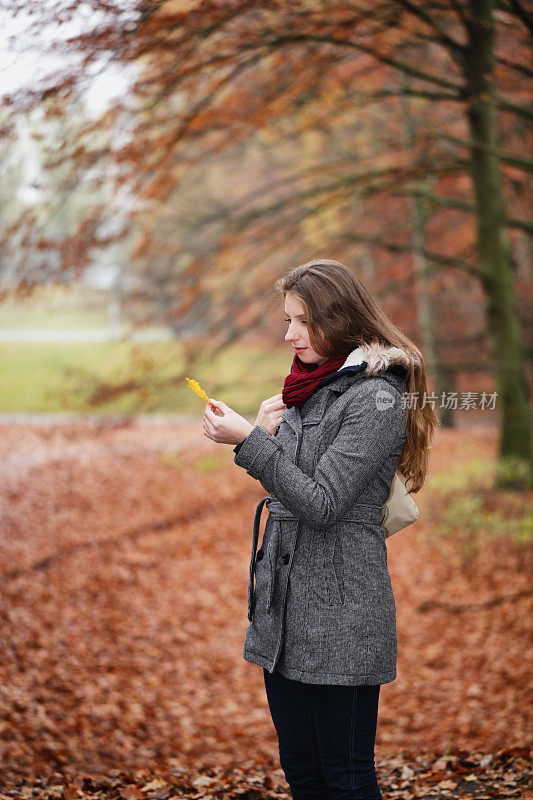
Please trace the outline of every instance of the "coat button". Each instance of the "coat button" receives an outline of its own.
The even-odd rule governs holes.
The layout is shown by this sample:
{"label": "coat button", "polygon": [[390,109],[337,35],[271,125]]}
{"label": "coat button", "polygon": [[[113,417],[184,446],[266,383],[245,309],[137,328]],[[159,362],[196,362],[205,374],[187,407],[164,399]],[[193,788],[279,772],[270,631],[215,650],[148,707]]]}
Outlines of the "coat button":
{"label": "coat button", "polygon": [[288,552],[286,555],[285,553],[283,560],[285,565],[287,565],[289,563],[290,559],[290,555]]}
{"label": "coat button", "polygon": [[263,557],[263,553],[264,554],[262,549],[260,549],[257,551],[256,558],[256,562],[260,561]]}

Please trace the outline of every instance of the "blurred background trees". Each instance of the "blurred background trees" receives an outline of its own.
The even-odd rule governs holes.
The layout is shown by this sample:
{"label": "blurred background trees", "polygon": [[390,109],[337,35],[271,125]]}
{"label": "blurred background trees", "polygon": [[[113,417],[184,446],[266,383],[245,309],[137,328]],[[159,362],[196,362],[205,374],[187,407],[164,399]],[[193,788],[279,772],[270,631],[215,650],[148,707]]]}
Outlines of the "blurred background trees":
{"label": "blurred background trees", "polygon": [[[209,2],[149,1],[126,5],[92,0],[82,28],[57,42],[64,61],[55,73],[12,91],[3,111],[4,174],[0,191],[4,209],[0,247],[4,294],[52,281],[76,282],[89,267],[119,264],[122,277],[121,306],[133,322],[166,324],[186,347],[184,363],[166,382],[182,381],[200,355],[207,362],[234,342],[279,343],[283,313],[270,290],[276,277],[297,264],[319,256],[337,258],[357,270],[388,313],[424,350],[435,394],[460,390],[462,377],[492,376],[500,429],[500,481],[521,486],[531,474],[530,378],[531,306],[530,134],[531,108],[531,15],[520,0],[446,0],[442,2],[305,0],[301,2]],[[60,31],[75,24],[76,10],[69,4],[29,0],[22,11],[14,4],[14,15],[34,13],[25,35],[38,43],[42,30]],[[109,69],[124,70],[124,89],[97,112],[87,97],[106,92],[106,73]],[[442,407],[442,424],[453,424],[453,415]],[[37,165],[28,171],[28,152]]]}

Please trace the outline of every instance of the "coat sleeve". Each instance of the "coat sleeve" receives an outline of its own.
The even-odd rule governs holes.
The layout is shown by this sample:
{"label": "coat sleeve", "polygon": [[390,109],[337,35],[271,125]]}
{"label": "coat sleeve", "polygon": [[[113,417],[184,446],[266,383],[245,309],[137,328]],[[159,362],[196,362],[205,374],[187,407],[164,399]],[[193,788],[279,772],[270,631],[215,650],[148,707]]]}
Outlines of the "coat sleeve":
{"label": "coat sleeve", "polygon": [[[335,438],[318,462],[314,475],[310,477],[285,456],[277,439],[257,424],[242,444],[233,461],[244,469],[289,510],[308,525],[317,529],[327,529],[345,514],[392,453],[406,440],[406,410],[403,406],[401,394],[387,382],[376,379],[359,386],[351,401],[345,408],[340,428]],[[395,402],[385,408],[377,408],[376,392],[385,387],[388,394],[393,396]]]}

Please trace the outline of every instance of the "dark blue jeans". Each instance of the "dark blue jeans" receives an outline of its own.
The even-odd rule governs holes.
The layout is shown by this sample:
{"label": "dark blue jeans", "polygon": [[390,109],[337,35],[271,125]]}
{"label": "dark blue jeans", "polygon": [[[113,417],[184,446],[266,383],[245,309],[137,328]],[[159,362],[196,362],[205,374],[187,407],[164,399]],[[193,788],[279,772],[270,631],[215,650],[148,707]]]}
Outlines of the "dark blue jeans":
{"label": "dark blue jeans", "polygon": [[380,685],[316,685],[288,679],[276,671],[272,675],[263,667],[264,679],[269,707],[278,738],[280,762],[294,800],[383,800],[375,774],[374,751]]}

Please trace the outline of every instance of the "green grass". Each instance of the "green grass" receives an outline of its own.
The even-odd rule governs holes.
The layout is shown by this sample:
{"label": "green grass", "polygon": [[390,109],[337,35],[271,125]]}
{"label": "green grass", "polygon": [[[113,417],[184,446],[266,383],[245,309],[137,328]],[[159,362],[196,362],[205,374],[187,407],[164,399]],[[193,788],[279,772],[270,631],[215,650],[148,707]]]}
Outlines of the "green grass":
{"label": "green grass", "polygon": [[532,515],[518,516],[511,516],[503,510],[492,509],[488,510],[484,507],[485,498],[479,495],[464,495],[453,498],[440,520],[441,533],[449,535],[461,528],[462,535],[467,539],[473,539],[482,534],[483,538],[497,538],[501,536],[512,538],[519,542],[528,543],[532,538]]}
{"label": "green grass", "polygon": [[180,453],[160,453],[159,458],[160,462],[173,468],[180,473],[182,465],[181,460]]}
{"label": "green grass", "polygon": [[[134,415],[140,413],[203,413],[205,405],[178,376],[185,366],[183,350],[180,342],[170,340],[150,343],[110,342],[85,343],[53,342],[0,342],[0,413],[28,413],[68,411],[101,415]],[[187,369],[188,376],[197,379],[211,397],[222,400],[244,416],[255,416],[262,400],[280,392],[292,358],[290,350],[282,342],[278,348],[234,344],[211,361],[206,357]],[[37,288],[28,299],[7,298],[0,305],[0,329],[106,329],[108,292],[81,287],[54,286]],[[101,381],[107,384],[107,393],[99,392],[100,402],[91,402]],[[131,388],[123,393],[119,391],[121,384]]]}
{"label": "green grass", "polygon": [[[183,351],[180,341],[149,343],[112,342],[100,343],[0,343],[0,413],[73,411],[81,413],[133,415],[139,413],[203,413],[205,405],[188,387],[184,379],[177,378],[184,365]],[[291,356],[286,347],[273,348],[253,347],[235,344],[220,354],[212,363],[201,359],[188,371],[205,389],[210,396],[223,401],[245,417],[257,414],[261,401],[281,391],[283,380],[290,368]],[[101,403],[91,404],[89,400],[100,380],[114,386],[136,382],[138,388],[120,393],[110,392]]]}
{"label": "green grass", "polygon": [[50,286],[36,289],[31,297],[24,300],[9,297],[0,304],[0,328],[17,329],[66,329],[70,328],[83,329],[105,328],[107,324],[107,312],[108,292],[85,288],[73,289],[69,287]]}
{"label": "green grass", "polygon": [[223,466],[225,459],[222,455],[216,454],[211,456],[200,458],[195,461],[195,469],[200,472],[205,474],[206,473],[217,472]]}
{"label": "green grass", "polygon": [[431,509],[432,521],[426,535],[430,535],[434,543],[444,553],[448,553],[448,544],[453,543],[454,551],[459,558],[461,570],[474,562],[487,542],[502,540],[514,545],[518,552],[529,548],[533,539],[533,516],[528,508],[526,493],[494,488],[496,463],[472,455],[468,461],[459,461],[454,471],[444,470],[429,477],[427,483],[429,498],[426,508]]}
{"label": "green grass", "polygon": [[460,468],[452,470],[444,470],[435,474],[430,474],[425,485],[438,492],[439,495],[446,496],[452,495],[458,491],[466,489],[468,485],[485,486],[490,485],[494,466],[492,462],[485,459],[479,459],[474,456],[469,460],[460,463]]}

